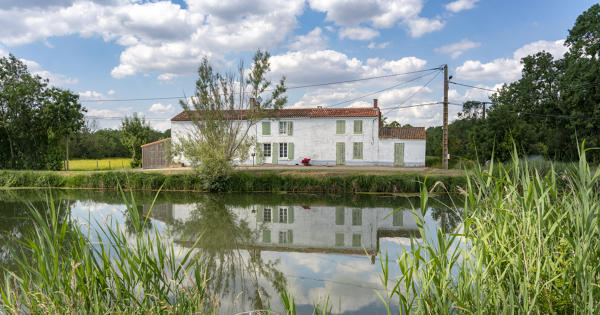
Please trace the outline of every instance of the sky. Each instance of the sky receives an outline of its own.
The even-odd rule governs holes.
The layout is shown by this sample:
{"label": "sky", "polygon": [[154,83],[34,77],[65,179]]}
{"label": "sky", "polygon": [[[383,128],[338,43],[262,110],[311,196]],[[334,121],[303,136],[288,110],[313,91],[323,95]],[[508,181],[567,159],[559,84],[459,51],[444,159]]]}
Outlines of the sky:
{"label": "sky", "polygon": [[[437,70],[423,71],[447,64],[453,81],[492,90],[521,77],[521,57],[544,50],[559,59],[567,49],[562,43],[579,15],[596,2],[585,0],[530,0],[526,1],[456,0],[197,0],[150,1],[129,0],[0,0],[0,57],[12,53],[27,64],[30,71],[48,79],[51,84],[78,93],[90,123],[94,128],[117,128],[123,116],[136,113],[146,118],[155,129],[170,129],[170,118],[182,110],[177,98],[193,95],[199,64],[204,57],[221,73],[235,72],[241,60],[248,69],[256,49],[269,50],[271,67],[269,77],[274,83],[285,75],[287,87],[292,87],[387,76],[383,78],[289,90],[287,107],[349,107],[372,106],[372,99],[377,98],[384,117],[415,126],[436,126],[442,124],[442,104],[419,105],[443,100],[443,74]],[[492,92],[451,84],[448,101],[459,105],[468,100],[485,101]],[[450,105],[450,120],[455,119],[461,106]]]}

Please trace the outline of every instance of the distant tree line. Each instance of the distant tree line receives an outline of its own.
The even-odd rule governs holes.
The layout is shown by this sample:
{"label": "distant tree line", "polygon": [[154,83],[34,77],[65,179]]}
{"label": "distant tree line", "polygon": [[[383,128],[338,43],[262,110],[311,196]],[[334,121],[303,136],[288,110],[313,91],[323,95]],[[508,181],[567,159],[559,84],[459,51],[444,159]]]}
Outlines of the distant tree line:
{"label": "distant tree line", "polygon": [[[121,129],[96,129],[92,126],[86,125],[79,131],[72,136],[70,142],[70,157],[74,159],[98,159],[116,157],[132,157],[132,154],[128,147],[122,142],[123,134]],[[147,143],[170,137],[170,128],[163,132],[149,128]]]}
{"label": "distant tree line", "polygon": [[[565,42],[568,51],[563,58],[555,60],[549,52],[542,52],[525,57],[520,61],[523,65],[522,76],[520,80],[505,85],[496,93],[491,96],[483,118],[483,104],[478,102],[466,102],[458,119],[449,125],[449,151],[451,157],[485,161],[493,156],[500,160],[508,160],[515,144],[520,155],[540,155],[553,160],[571,161],[578,158],[577,146],[585,141],[587,147],[600,147],[600,4],[595,4],[578,17]],[[442,131],[441,127],[432,127],[427,129],[427,155],[441,156]],[[588,159],[596,163],[600,162],[600,150],[595,150],[588,153]]]}

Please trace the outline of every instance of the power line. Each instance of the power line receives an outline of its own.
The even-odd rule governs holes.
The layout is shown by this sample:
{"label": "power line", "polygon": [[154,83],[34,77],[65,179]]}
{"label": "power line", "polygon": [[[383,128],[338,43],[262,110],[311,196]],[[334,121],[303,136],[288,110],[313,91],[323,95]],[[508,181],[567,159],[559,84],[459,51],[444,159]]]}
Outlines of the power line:
{"label": "power line", "polygon": [[[305,88],[324,86],[356,82],[363,81],[400,76],[431,71],[438,70],[440,69],[440,67],[432,68],[414,71],[384,75],[368,77],[364,78],[347,80],[330,82],[312,84],[287,87],[286,90],[300,89]],[[167,96],[165,97],[137,98],[123,99],[106,99],[86,100],[82,100],[82,102],[114,102],[137,101],[162,100],[179,99],[184,99],[184,96]],[[264,91],[271,91],[274,89],[267,89]],[[250,92],[244,92],[247,93],[252,93]]]}
{"label": "power line", "polygon": [[449,81],[448,83],[461,86],[473,88],[482,90],[494,92],[499,92],[496,90],[494,90],[486,88],[479,87],[471,85]]}
{"label": "power line", "polygon": [[419,76],[407,81],[402,82],[386,88],[373,92],[368,93],[354,98],[345,100],[325,107],[332,107],[357,100],[376,94],[401,86],[420,79],[430,74],[424,74],[426,75]]}
{"label": "power line", "polygon": [[[404,104],[417,94],[424,88],[432,82],[441,72],[437,72],[435,76],[434,76],[427,82],[416,91],[405,99],[405,100],[400,103],[400,104]],[[388,111],[390,110],[392,109],[388,109]],[[400,106],[397,107],[400,108]],[[413,107],[412,105],[411,107]]]}

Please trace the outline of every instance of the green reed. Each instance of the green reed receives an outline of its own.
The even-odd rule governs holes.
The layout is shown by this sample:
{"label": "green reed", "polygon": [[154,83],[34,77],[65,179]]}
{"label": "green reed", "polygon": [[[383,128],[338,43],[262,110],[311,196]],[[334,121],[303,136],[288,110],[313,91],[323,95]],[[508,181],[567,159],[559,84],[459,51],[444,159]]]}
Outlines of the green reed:
{"label": "green reed", "polygon": [[558,172],[552,166],[544,175],[516,157],[508,164],[492,164],[488,170],[481,169],[467,175],[467,184],[464,192],[463,224],[453,233],[443,233],[441,229],[426,232],[423,218],[428,205],[428,192],[426,187],[422,188],[420,210],[414,212],[422,236],[430,232],[435,236],[411,241],[411,245],[396,261],[402,275],[397,279],[390,279],[388,263],[382,263],[382,282],[388,293],[380,297],[389,310],[397,301],[400,313],[438,314],[600,314],[600,168],[593,172],[585,159],[586,150],[582,148],[579,163]]}

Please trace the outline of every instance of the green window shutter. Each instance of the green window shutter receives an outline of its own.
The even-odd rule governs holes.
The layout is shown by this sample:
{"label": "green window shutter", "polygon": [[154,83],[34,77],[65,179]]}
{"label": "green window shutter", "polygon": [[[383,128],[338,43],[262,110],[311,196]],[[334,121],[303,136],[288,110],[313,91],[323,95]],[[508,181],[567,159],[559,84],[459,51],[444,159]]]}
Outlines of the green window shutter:
{"label": "green window shutter", "polygon": [[293,160],[294,158],[294,143],[288,143],[288,158],[289,160]]}
{"label": "green window shutter", "polygon": [[294,207],[292,206],[288,206],[288,223],[290,224],[294,223]]}
{"label": "green window shutter", "polygon": [[337,120],[336,123],[336,134],[345,134],[345,121],[343,120]]}
{"label": "green window shutter", "polygon": [[271,123],[269,122],[262,122],[262,135],[270,135],[271,133]]}
{"label": "green window shutter", "polygon": [[362,128],[362,120],[354,120],[354,133],[357,134],[362,134],[363,129]]}
{"label": "green window shutter", "polygon": [[262,164],[264,152],[263,151],[263,144],[261,143],[257,143],[256,146],[256,151],[255,149],[256,154],[256,158],[257,162],[258,165]]}
{"label": "green window shutter", "polygon": [[356,226],[358,225],[362,225],[362,209],[352,209],[352,225]]}
{"label": "green window shutter", "polygon": [[278,163],[278,159],[279,153],[278,143],[273,143],[272,146],[272,150],[271,154],[272,158],[272,164],[276,164]]}
{"label": "green window shutter", "polygon": [[266,229],[264,230],[263,231],[263,236],[262,234],[263,239],[263,243],[271,243],[271,231],[267,229]]}
{"label": "green window shutter", "polygon": [[344,225],[345,221],[345,208],[340,206],[339,206],[337,207],[336,208],[336,217],[335,219],[336,225]]}
{"label": "green window shutter", "polygon": [[360,142],[358,144],[358,159],[363,159],[363,144],[364,143]]}
{"label": "green window shutter", "polygon": [[352,237],[352,246],[355,247],[360,247],[362,246],[361,241],[361,234],[353,234]]}
{"label": "green window shutter", "polygon": [[259,222],[263,222],[264,213],[264,209],[263,207],[259,207],[258,211],[257,212],[257,216],[256,221]]}
{"label": "green window shutter", "polygon": [[344,246],[344,234],[342,233],[335,233],[335,246],[342,247],[340,246]]}
{"label": "green window shutter", "polygon": [[403,226],[403,210],[395,210],[393,213],[393,226]]}
{"label": "green window shutter", "polygon": [[292,230],[288,230],[287,233],[287,242],[288,244],[292,244],[293,242],[293,232]]}
{"label": "green window shutter", "polygon": [[287,123],[287,134],[289,135],[293,135],[293,121],[292,123],[291,121]]}

